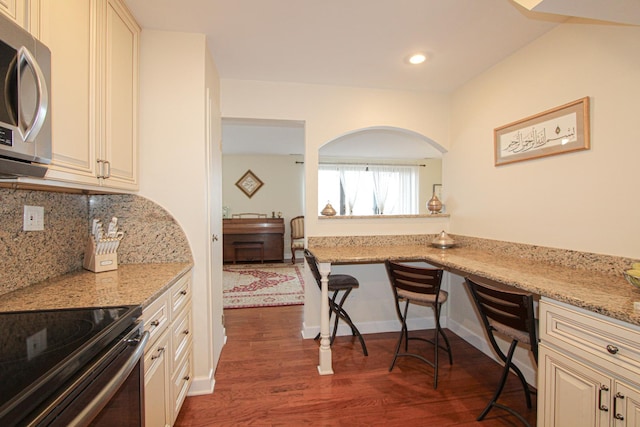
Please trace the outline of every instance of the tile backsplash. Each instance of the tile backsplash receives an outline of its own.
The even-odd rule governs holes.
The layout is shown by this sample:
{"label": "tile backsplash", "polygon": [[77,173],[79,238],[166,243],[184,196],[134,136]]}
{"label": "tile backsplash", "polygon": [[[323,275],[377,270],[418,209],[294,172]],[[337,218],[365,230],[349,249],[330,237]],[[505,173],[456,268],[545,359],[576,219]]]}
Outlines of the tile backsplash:
{"label": "tile backsplash", "polygon": [[[125,233],[118,252],[119,264],[145,263],[192,262],[192,255],[185,235],[180,226],[170,214],[152,201],[136,195],[92,195],[0,188],[0,295],[68,272],[82,269],[84,250],[89,233],[91,218],[100,218],[106,224],[114,216],[118,217],[119,229]],[[44,207],[44,231],[23,231],[23,213],[25,205]]]}

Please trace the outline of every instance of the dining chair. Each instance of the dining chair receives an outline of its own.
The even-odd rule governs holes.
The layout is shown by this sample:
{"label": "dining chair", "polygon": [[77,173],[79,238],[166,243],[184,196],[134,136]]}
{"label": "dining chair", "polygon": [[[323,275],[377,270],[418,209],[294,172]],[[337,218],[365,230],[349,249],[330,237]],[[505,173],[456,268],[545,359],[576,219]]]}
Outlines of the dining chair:
{"label": "dining chair", "polygon": [[304,216],[297,216],[292,218],[290,222],[290,229],[291,251],[292,256],[291,261],[293,265],[295,262],[295,251],[300,250],[304,250]]}
{"label": "dining chair", "polygon": [[[538,344],[532,294],[504,288],[467,277],[465,281],[488,337],[490,344],[504,365],[501,378],[493,397],[476,420],[481,421],[494,406],[505,410],[515,416],[528,427],[529,423],[521,415],[511,408],[497,402],[511,371],[515,373],[521,382],[525,395],[527,408],[531,409],[531,391],[521,371],[513,362],[513,358],[518,342],[527,345],[532,352],[536,365],[538,360]],[[497,343],[495,335],[506,337],[511,341],[506,355]]]}
{"label": "dining chair", "polygon": [[[352,335],[357,337],[360,342],[364,355],[368,356],[367,348],[363,337],[344,308],[344,304],[351,291],[359,287],[359,282],[355,277],[345,274],[330,274],[328,278],[328,290],[333,293],[329,300],[330,317],[335,315],[333,330],[330,339],[330,344],[333,344],[337,332],[339,320],[342,319],[351,329]],[[321,276],[315,256],[307,249],[304,249],[304,256],[317,284],[321,289]],[[320,338],[320,333],[315,338],[316,340]],[[341,292],[342,296],[338,298]]]}
{"label": "dining chair", "polygon": [[[443,270],[403,264],[386,259],[385,265],[394,296],[396,311],[401,324],[401,329],[394,355],[389,371],[392,371],[398,358],[407,356],[416,358],[433,367],[434,373],[433,387],[437,389],[439,354],[439,349],[448,352],[449,364],[453,363],[450,343],[440,324],[440,318],[441,306],[448,300],[448,293],[441,289]],[[408,332],[407,319],[409,304],[425,305],[430,306],[434,310],[436,326],[433,339],[424,338]],[[433,361],[428,359],[419,353],[409,352],[409,340],[416,340],[431,343],[434,347]],[[446,346],[439,345],[439,335],[443,337]],[[401,347],[404,340],[404,351],[401,353]],[[404,308],[400,307],[404,301]]]}

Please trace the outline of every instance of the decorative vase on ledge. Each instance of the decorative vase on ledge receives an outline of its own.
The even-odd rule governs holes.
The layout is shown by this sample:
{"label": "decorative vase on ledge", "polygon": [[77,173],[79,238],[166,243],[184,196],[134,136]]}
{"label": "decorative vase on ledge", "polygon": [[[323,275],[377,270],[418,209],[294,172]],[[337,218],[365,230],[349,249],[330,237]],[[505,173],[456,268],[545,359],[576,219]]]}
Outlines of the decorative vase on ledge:
{"label": "decorative vase on ledge", "polygon": [[440,212],[442,208],[442,204],[441,202],[435,194],[434,193],[432,197],[427,203],[427,208],[430,212],[431,214],[435,214],[440,213]]}
{"label": "decorative vase on ledge", "polygon": [[336,211],[335,210],[329,202],[327,204],[321,212],[322,215],[325,216],[334,216],[336,215]]}

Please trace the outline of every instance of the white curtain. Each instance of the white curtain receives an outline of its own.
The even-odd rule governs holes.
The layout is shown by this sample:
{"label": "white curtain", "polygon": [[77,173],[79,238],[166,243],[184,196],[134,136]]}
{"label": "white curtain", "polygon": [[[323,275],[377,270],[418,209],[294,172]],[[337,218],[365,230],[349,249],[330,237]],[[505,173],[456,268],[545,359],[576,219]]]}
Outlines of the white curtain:
{"label": "white curtain", "polygon": [[398,200],[397,212],[404,214],[418,214],[419,212],[418,202],[419,180],[419,166],[407,166],[399,168],[399,183],[397,193],[399,195]]}
{"label": "white curtain", "polygon": [[392,183],[397,180],[397,172],[393,167],[377,166],[370,169],[372,173],[374,193],[378,214],[385,214],[385,208],[388,213],[392,212],[394,208],[393,204],[394,200],[392,205],[387,206],[387,201],[389,193],[389,188]]}
{"label": "white curtain", "polygon": [[386,165],[378,166],[335,164],[321,164],[319,168],[319,208],[323,208],[328,199],[333,202],[335,210],[340,210],[337,203],[340,198],[340,186],[344,195],[344,215],[362,215],[383,214],[387,215],[400,214],[418,214],[418,196],[419,166],[406,166]]}
{"label": "white curtain", "polygon": [[347,210],[347,215],[353,215],[353,210],[357,197],[361,179],[362,179],[366,169],[364,166],[352,165],[340,165],[340,178],[342,187],[345,194],[345,199]]}
{"label": "white curtain", "polygon": [[372,173],[375,199],[379,214],[418,214],[417,197],[418,166],[371,166],[370,169]]}

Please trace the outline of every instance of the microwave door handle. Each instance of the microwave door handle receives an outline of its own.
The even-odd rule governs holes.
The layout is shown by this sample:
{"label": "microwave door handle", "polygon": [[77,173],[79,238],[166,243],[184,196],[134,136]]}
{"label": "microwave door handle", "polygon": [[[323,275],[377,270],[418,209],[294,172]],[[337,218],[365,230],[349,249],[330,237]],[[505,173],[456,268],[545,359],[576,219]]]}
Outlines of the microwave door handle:
{"label": "microwave door handle", "polygon": [[[48,109],[49,100],[46,80],[43,73],[32,54],[27,48],[23,46],[18,50],[18,78],[22,73],[22,67],[27,66],[31,69],[34,75],[37,88],[37,105],[33,121],[22,129],[22,120],[18,120],[20,132],[22,133],[23,141],[32,142],[40,131],[44,124]],[[18,113],[21,111],[19,106]]]}

